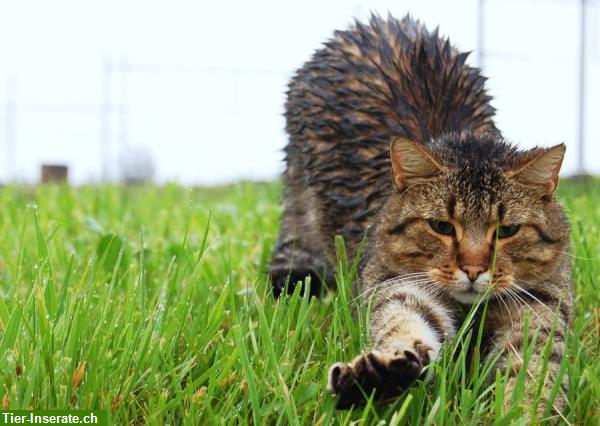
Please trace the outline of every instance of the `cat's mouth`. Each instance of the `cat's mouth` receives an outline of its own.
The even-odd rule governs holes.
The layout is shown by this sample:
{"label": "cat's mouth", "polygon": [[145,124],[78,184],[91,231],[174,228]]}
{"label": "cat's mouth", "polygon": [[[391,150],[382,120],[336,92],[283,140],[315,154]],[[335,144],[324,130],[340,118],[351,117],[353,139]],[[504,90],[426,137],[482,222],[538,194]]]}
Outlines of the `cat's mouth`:
{"label": "cat's mouth", "polygon": [[450,291],[450,295],[459,302],[465,304],[472,304],[481,299],[487,299],[490,295],[490,276],[489,271],[480,274],[474,282],[470,280],[466,274],[461,270],[457,270],[454,274],[455,279],[452,291]]}
{"label": "cat's mouth", "polygon": [[451,292],[451,296],[456,300],[461,303],[466,304],[473,304],[482,297],[488,297],[485,292],[478,292],[475,288],[471,287],[465,290],[458,290]]}

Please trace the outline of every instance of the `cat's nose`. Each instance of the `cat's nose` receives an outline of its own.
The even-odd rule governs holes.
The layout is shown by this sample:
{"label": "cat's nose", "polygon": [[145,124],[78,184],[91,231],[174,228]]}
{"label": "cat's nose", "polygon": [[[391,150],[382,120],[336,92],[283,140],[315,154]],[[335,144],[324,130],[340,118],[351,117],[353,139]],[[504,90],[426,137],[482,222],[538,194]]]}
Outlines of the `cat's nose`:
{"label": "cat's nose", "polygon": [[461,270],[466,273],[468,277],[471,282],[475,281],[480,274],[484,272],[486,268],[482,266],[476,265],[461,265]]}

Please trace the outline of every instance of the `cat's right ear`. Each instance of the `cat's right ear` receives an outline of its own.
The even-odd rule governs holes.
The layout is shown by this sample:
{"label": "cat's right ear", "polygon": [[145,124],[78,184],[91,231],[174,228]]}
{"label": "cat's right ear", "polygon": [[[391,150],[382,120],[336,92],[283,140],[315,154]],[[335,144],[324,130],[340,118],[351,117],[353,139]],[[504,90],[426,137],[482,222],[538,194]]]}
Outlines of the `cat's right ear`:
{"label": "cat's right ear", "polygon": [[403,191],[410,186],[419,183],[425,182],[437,176],[441,172],[442,167],[433,157],[427,148],[423,145],[403,137],[392,138],[390,152],[392,167],[392,175],[395,185],[398,190]]}

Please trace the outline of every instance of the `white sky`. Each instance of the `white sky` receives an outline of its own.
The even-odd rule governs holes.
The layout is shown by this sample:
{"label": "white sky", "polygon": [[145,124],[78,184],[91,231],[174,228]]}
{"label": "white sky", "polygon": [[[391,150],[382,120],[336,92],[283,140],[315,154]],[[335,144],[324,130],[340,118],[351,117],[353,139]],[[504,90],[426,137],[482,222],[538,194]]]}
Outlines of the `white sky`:
{"label": "white sky", "polygon": [[[290,76],[336,29],[344,29],[354,17],[365,20],[371,10],[400,17],[409,12],[432,29],[436,26],[462,50],[474,50],[477,44],[477,1],[340,1],[162,1],[0,0],[0,180],[13,176],[26,181],[38,180],[40,163],[53,162],[69,164],[72,182],[79,183],[100,179],[102,167],[102,120],[103,76],[110,75],[108,95],[114,107],[126,99],[125,115],[114,111],[110,115],[111,176],[116,176],[119,158],[128,150],[146,149],[154,158],[157,180],[207,184],[247,178],[272,178],[282,171],[281,150],[285,144],[283,112],[284,93]],[[486,0],[485,73],[490,78],[488,87],[498,109],[497,122],[506,137],[524,147],[567,142],[568,150],[563,172],[575,172],[577,154],[579,2],[575,0]],[[588,6],[588,43],[586,141],[586,168],[600,173],[600,123],[596,118],[600,109],[600,62],[599,5]],[[5,105],[11,98],[18,103],[14,122],[15,163],[8,158]],[[106,61],[113,63],[113,72],[102,74]],[[128,72],[114,71],[119,63],[129,64]]]}

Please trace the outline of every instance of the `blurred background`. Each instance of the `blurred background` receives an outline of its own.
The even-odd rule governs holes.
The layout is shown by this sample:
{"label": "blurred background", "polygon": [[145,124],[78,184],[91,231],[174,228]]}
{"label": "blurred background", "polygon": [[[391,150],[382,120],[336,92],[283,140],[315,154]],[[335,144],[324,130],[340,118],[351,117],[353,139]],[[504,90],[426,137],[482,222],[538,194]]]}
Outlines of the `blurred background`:
{"label": "blurred background", "polygon": [[[68,166],[69,182],[79,184],[113,181],[140,182],[151,180],[196,185],[223,183],[244,179],[275,179],[283,169],[281,150],[286,142],[283,114],[286,85],[293,73],[337,29],[346,29],[354,19],[367,20],[371,11],[384,15],[389,12],[399,18],[409,12],[432,29],[437,26],[460,50],[473,51],[468,62],[482,67],[497,111],[497,124],[507,138],[524,148],[565,142],[568,147],[563,174],[600,173],[600,0],[442,0],[350,1],[346,0],[262,1],[96,1],[58,0],[48,1],[5,0],[0,3],[0,182],[39,182],[43,164]],[[43,173],[60,177],[64,169],[51,167]]]}

